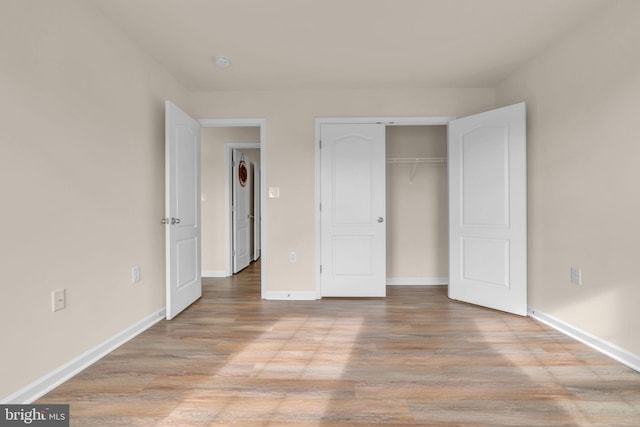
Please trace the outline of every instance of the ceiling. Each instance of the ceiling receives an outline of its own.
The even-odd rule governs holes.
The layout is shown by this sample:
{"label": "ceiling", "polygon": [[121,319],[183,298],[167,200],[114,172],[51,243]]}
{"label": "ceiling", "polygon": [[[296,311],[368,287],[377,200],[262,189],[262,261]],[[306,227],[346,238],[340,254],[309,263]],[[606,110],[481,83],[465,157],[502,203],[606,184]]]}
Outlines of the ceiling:
{"label": "ceiling", "polygon": [[[580,22],[615,0],[89,0],[191,91],[315,89],[421,88],[428,87],[492,87]],[[216,68],[214,62],[215,55],[227,55],[232,65],[225,69]]]}

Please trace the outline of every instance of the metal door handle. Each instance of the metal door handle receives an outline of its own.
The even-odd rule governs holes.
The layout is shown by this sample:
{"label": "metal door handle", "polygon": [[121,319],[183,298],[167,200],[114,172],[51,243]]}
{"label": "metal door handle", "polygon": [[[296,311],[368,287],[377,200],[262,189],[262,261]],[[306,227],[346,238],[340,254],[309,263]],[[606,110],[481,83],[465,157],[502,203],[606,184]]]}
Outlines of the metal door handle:
{"label": "metal door handle", "polygon": [[382,223],[384,221],[383,217],[378,217],[378,220],[376,220],[380,223]]}
{"label": "metal door handle", "polygon": [[171,219],[171,223],[172,225],[177,224],[179,224],[181,219],[172,217]]}
{"label": "metal door handle", "polygon": [[169,223],[169,219],[167,218],[162,218],[161,220],[161,224],[165,225]]}

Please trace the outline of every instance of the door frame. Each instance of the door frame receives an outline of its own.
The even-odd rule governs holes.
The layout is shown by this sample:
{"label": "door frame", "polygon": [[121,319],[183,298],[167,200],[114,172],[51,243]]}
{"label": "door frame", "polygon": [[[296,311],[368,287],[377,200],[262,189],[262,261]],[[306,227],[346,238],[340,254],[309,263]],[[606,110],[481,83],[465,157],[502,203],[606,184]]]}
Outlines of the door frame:
{"label": "door frame", "polygon": [[254,215],[258,218],[254,218],[254,252],[252,256],[254,262],[260,258],[261,250],[261,241],[260,237],[262,225],[262,219],[260,215],[261,209],[261,194],[260,189],[261,187],[260,164],[252,164],[253,176],[254,199],[253,203],[254,209]]}
{"label": "door frame", "polygon": [[[202,119],[198,120],[202,128],[213,127],[259,127],[260,139],[258,146],[260,150],[260,160],[261,164],[260,175],[261,182],[260,195],[261,202],[260,205],[260,214],[262,218],[267,218],[266,187],[267,166],[266,163],[266,146],[267,142],[266,135],[266,119],[262,118],[248,118],[246,119]],[[264,261],[268,256],[268,251],[263,248],[268,248],[267,239],[267,225],[262,222],[260,231],[261,235],[261,240],[262,256]],[[261,267],[261,298],[265,300],[266,296],[267,285],[266,262],[262,262]],[[226,225],[229,233],[230,227],[230,216],[228,216]],[[227,262],[227,273],[232,271]],[[226,191],[228,191],[230,183],[225,184]],[[225,180],[229,180],[229,174],[227,174]]]}
{"label": "door frame", "polygon": [[321,177],[320,148],[321,128],[323,124],[383,124],[386,126],[435,126],[448,125],[449,121],[457,118],[452,116],[434,116],[416,117],[364,117],[316,118],[315,121],[315,223],[315,287],[316,299],[322,299],[321,278],[320,268],[321,262],[321,229],[320,206],[321,199],[320,186]]}
{"label": "door frame", "polygon": [[[233,203],[232,196],[232,187],[233,183],[231,178],[232,174],[232,151],[235,149],[260,149],[260,162],[263,163],[263,151],[260,143],[246,142],[238,142],[234,143],[226,143],[226,149],[225,154],[226,158],[225,177],[225,200],[226,206],[225,213],[225,217],[227,233],[227,258],[226,277],[233,275],[233,240],[232,207]],[[260,215],[262,212],[262,195],[263,193],[262,188],[258,190],[261,198],[260,209]],[[262,186],[262,176],[261,177],[261,188]],[[255,240],[255,235],[251,238]],[[250,256],[253,260],[254,255]],[[260,231],[262,232],[262,223]],[[262,168],[260,170],[262,174]]]}

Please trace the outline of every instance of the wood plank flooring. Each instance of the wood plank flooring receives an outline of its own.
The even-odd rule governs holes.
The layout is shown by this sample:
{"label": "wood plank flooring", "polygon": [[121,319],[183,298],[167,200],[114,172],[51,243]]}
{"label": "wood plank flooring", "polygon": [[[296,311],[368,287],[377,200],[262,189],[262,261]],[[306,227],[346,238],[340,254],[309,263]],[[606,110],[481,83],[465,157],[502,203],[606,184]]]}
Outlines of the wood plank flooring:
{"label": "wood plank flooring", "polygon": [[36,403],[69,403],[73,426],[283,426],[296,427],[319,426],[640,426],[640,374],[535,321],[447,300],[445,287],[390,287],[387,299],[325,299],[318,301],[264,301],[260,299],[259,264],[254,264],[233,279],[204,279],[203,297],[174,320],[159,323],[41,399]]}

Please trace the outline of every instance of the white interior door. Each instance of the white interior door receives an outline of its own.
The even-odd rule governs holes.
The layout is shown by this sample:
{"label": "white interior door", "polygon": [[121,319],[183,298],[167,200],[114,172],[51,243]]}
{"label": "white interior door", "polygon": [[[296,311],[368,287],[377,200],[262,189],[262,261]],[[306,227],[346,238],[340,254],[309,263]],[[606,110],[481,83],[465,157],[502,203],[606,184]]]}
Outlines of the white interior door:
{"label": "white interior door", "polygon": [[253,185],[254,205],[253,213],[254,231],[254,250],[253,259],[254,261],[260,258],[261,252],[261,242],[260,238],[261,232],[261,217],[260,198],[261,194],[260,191],[261,187],[260,176],[260,169],[258,165],[255,165],[252,169],[254,173]]}
{"label": "white interior door", "polygon": [[321,179],[321,295],[327,297],[382,297],[386,295],[386,225],[384,221],[386,208],[385,179],[385,126],[381,124],[322,124],[321,129]]}
{"label": "white interior door", "polygon": [[521,315],[527,315],[527,283],[526,156],[526,107],[524,103],[514,105],[451,121],[449,125],[448,149],[449,180],[450,272],[449,294],[450,298]]}
{"label": "white interior door", "polygon": [[167,319],[173,318],[200,297],[202,293],[200,255],[201,248],[200,231],[200,124],[173,104],[167,100],[166,107],[165,157],[166,191],[166,211],[165,215],[166,229],[166,315]]}
{"label": "white interior door", "polygon": [[232,191],[233,195],[232,216],[233,238],[233,273],[235,274],[248,266],[251,259],[251,243],[250,216],[250,189],[249,184],[251,177],[249,163],[245,161],[244,157],[240,151],[234,149],[232,153],[232,160],[233,164],[232,173]]}

